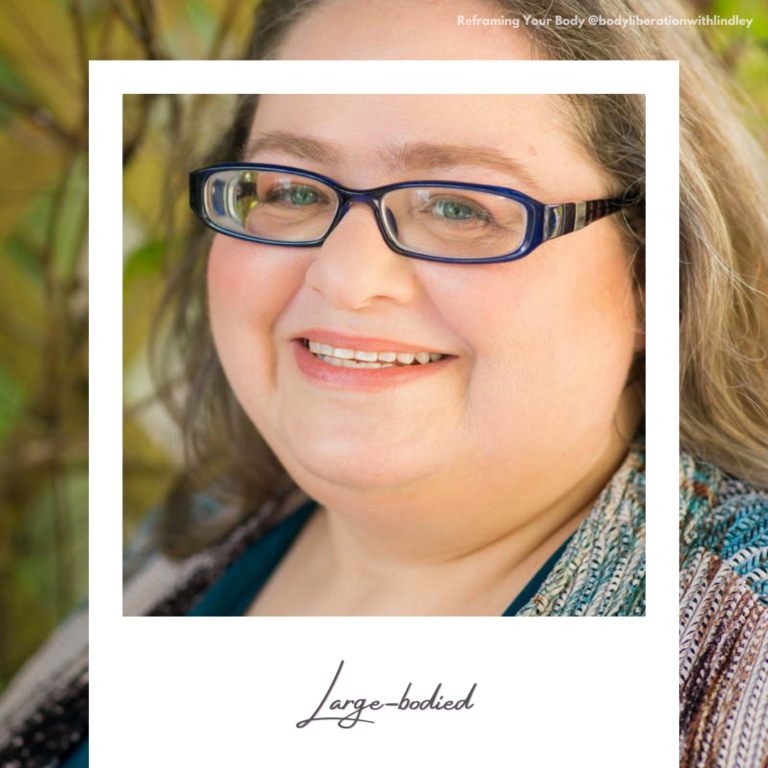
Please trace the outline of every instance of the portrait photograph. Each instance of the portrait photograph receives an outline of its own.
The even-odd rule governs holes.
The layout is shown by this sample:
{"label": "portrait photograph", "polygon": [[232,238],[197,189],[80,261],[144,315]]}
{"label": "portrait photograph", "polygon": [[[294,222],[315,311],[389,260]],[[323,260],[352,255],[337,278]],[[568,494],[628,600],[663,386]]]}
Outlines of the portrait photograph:
{"label": "portrait photograph", "polygon": [[[470,95],[266,95],[236,98],[233,123],[206,165],[189,171],[188,252],[170,276],[153,329],[169,328],[150,351],[160,390],[178,411],[177,439],[187,460],[154,524],[157,552],[126,586],[127,612],[160,615],[341,615],[642,616],[645,610],[644,309],[644,96]],[[184,577],[139,610],[131,601],[182,552]],[[598,109],[606,135],[584,135],[581,116]],[[596,145],[623,161],[609,171],[591,154]],[[150,416],[143,421],[149,439],[168,428]],[[634,133],[609,118],[615,111],[635,118]],[[125,327],[144,313],[125,306]]]}

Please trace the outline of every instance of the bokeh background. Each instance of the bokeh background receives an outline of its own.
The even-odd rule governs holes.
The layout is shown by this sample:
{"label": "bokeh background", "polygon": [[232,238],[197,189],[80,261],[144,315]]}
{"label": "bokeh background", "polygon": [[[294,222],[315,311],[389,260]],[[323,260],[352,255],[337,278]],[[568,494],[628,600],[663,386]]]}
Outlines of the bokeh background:
{"label": "bokeh background", "polygon": [[[0,5],[0,401],[0,693],[20,665],[38,648],[55,626],[88,597],[88,265],[87,234],[88,113],[87,84],[89,59],[239,59],[252,21],[254,3],[241,0],[1,0]],[[141,399],[142,355],[149,314],[166,264],[170,214],[180,215],[184,183],[178,170],[197,145],[203,146],[218,124],[205,97],[139,97],[126,104],[125,155],[125,345],[126,395],[126,531],[161,496],[172,468],[173,454],[146,436],[151,431]],[[113,507],[98,513],[120,515],[121,498],[115,497]],[[118,204],[121,179],[110,192]]]}
{"label": "bokeh background", "polygon": [[[244,51],[256,2],[249,0],[2,0],[0,7],[0,341],[0,690],[59,622],[87,597],[87,467],[88,433],[87,71],[89,59],[234,59]],[[200,163],[230,118],[234,100],[227,97],[162,95],[124,98],[124,494],[111,509],[94,511],[98,514],[117,514],[122,500],[125,541],[133,538],[148,512],[161,502],[178,466],[179,445],[165,416],[153,401],[147,365],[147,340],[166,274],[182,250],[189,219],[186,196],[188,170]],[[702,14],[754,18],[752,27],[706,27],[714,48],[755,106],[754,129],[768,141],[768,7],[763,0],[697,0],[691,7]],[[121,180],[115,179],[115,200]]]}

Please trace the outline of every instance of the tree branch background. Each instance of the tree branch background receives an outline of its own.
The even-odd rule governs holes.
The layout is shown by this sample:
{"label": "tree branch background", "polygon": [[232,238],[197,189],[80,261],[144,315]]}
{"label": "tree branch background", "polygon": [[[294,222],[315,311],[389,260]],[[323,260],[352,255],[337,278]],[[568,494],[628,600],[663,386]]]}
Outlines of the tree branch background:
{"label": "tree branch background", "polygon": [[[245,49],[256,2],[241,0],[4,0],[0,9],[0,330],[0,689],[61,621],[88,596],[88,270],[87,229],[88,115],[87,84],[89,59],[237,59]],[[184,246],[180,233],[188,221],[187,174],[225,128],[233,101],[228,97],[161,95],[124,98],[124,178],[115,180],[115,200],[122,182],[124,197],[124,359],[124,490],[111,509],[94,510],[94,514],[118,514],[123,502],[124,540],[130,539],[149,510],[159,504],[177,469],[179,443],[163,412],[153,402],[147,369],[146,351],[151,319],[169,267]],[[768,140],[768,9],[761,0],[700,0],[692,4],[696,13],[754,18],[753,27],[713,27],[705,29],[720,56],[757,107],[756,130]]]}
{"label": "tree branch background", "polygon": [[[0,689],[64,618],[88,596],[88,562],[88,114],[88,59],[239,59],[252,24],[254,3],[238,0],[5,0],[0,5],[0,356]],[[125,226],[123,236],[125,263],[125,497],[97,514],[120,515],[121,501],[125,504],[126,531],[162,497],[175,457],[153,433],[152,411],[142,406],[142,362],[148,322],[167,265],[166,248],[173,221],[187,214],[181,169],[220,125],[207,97],[158,96],[129,99],[125,106]],[[117,204],[122,179],[115,179],[112,193]]]}

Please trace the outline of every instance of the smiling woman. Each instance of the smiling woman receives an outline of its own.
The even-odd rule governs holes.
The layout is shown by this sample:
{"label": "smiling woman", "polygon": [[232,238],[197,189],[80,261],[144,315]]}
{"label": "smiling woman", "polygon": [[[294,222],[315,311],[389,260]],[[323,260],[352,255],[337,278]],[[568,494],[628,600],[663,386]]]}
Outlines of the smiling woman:
{"label": "smiling woman", "polygon": [[[641,116],[625,153],[638,171],[631,185],[595,162],[578,137],[578,105],[570,97],[529,95],[479,96],[268,95],[243,97],[235,123],[208,166],[190,174],[191,206],[213,234],[183,267],[164,308],[176,308],[177,331],[165,340],[183,350],[189,388],[179,404],[190,451],[189,476],[196,490],[218,495],[241,520],[202,571],[151,604],[131,604],[129,612],[248,615],[642,615],[644,611],[644,545],[642,193],[642,97],[615,97]],[[189,493],[178,493],[162,521],[163,546],[178,557],[201,547],[188,517]]]}

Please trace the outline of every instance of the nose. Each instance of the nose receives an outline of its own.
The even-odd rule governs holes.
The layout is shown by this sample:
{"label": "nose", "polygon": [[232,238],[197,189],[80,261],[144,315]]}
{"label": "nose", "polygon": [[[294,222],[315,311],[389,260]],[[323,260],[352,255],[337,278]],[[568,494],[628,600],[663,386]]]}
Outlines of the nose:
{"label": "nose", "polygon": [[315,251],[317,255],[307,269],[305,276],[305,282],[338,309],[358,310],[384,300],[405,303],[412,299],[417,289],[413,260],[391,251],[378,228],[373,209],[365,203],[354,203],[322,246]]}

